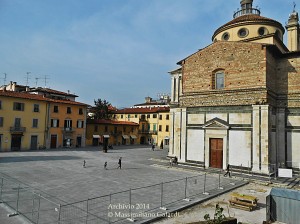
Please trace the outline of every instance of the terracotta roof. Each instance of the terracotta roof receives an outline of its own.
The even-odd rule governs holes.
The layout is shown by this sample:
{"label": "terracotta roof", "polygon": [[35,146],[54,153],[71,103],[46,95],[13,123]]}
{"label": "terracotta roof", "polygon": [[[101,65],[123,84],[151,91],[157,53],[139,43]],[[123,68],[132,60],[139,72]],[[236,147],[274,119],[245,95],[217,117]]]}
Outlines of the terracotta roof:
{"label": "terracotta roof", "polygon": [[169,112],[170,110],[170,108],[168,107],[154,107],[150,108],[127,108],[119,110],[116,110],[115,113],[118,114],[127,114],[144,113],[152,113],[165,112]]}
{"label": "terracotta roof", "polygon": [[0,96],[4,96],[9,97],[19,98],[33,100],[44,101],[56,103],[63,103],[67,104],[78,105],[86,106],[88,105],[80,102],[79,102],[67,100],[60,100],[52,99],[45,97],[41,95],[36,94],[32,94],[23,92],[3,91],[0,91]]}
{"label": "terracotta roof", "polygon": [[285,31],[281,23],[275,20],[269,18],[254,14],[250,14],[246,15],[240,16],[232,20],[220,27],[216,30],[213,36],[217,35],[220,32],[227,27],[233,25],[239,25],[245,23],[261,23],[272,23],[280,28],[283,33]]}
{"label": "terracotta roof", "polygon": [[114,120],[102,119],[99,119],[95,120],[88,120],[87,123],[90,124],[105,124],[120,125],[127,125],[138,126],[139,124],[134,122],[126,121],[118,121]]}

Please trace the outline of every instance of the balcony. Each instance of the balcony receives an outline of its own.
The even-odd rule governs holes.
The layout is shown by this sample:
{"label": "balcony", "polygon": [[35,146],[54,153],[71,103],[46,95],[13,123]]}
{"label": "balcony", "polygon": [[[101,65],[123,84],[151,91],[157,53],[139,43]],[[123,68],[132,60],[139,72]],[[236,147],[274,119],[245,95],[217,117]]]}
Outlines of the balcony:
{"label": "balcony", "polygon": [[151,130],[139,130],[139,134],[150,134],[157,135],[157,131]]}
{"label": "balcony", "polygon": [[72,127],[64,127],[63,130],[64,132],[69,133],[73,132],[73,131]]}
{"label": "balcony", "polygon": [[20,127],[16,126],[14,127],[10,127],[10,132],[13,133],[22,133],[26,131],[26,127]]}

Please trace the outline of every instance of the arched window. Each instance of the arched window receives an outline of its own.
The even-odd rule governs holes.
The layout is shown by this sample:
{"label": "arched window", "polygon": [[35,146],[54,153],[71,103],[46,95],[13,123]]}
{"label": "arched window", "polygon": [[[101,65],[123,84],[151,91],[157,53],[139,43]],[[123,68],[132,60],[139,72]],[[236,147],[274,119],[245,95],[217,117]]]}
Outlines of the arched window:
{"label": "arched window", "polygon": [[213,81],[213,85],[214,89],[223,89],[225,86],[225,76],[224,71],[218,71],[214,73],[213,78],[214,78]]}

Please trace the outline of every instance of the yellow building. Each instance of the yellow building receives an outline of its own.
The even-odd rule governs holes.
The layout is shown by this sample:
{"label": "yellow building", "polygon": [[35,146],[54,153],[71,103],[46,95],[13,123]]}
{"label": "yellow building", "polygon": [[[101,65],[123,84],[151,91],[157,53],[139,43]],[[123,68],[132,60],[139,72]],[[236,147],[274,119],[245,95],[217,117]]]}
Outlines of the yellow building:
{"label": "yellow building", "polygon": [[137,138],[139,125],[138,123],[122,121],[110,120],[101,119],[97,120],[91,119],[87,121],[86,134],[86,144],[88,145],[97,146],[101,145],[105,148],[109,145],[127,145],[140,144]]}
{"label": "yellow building", "polygon": [[0,151],[9,151],[22,150],[37,149],[41,146],[45,145],[46,139],[45,131],[46,131],[47,120],[45,115],[47,114],[47,106],[48,102],[41,96],[24,93],[0,91]]}
{"label": "yellow building", "polygon": [[29,87],[21,91],[16,84],[11,82],[8,86],[3,88],[0,92],[0,151],[37,149],[67,147],[85,147],[86,117],[86,111],[87,105],[76,101],[75,100],[76,95],[62,92],[46,88],[39,88],[29,89]]}
{"label": "yellow building", "polygon": [[143,106],[139,105],[138,107],[136,106],[133,108],[127,108],[115,111],[115,118],[119,121],[129,121],[134,122],[139,124],[139,129],[138,136],[140,144],[154,144],[161,148],[168,148],[169,142],[169,138],[170,112],[169,114],[170,109],[168,105],[161,106],[163,105],[149,106]]}

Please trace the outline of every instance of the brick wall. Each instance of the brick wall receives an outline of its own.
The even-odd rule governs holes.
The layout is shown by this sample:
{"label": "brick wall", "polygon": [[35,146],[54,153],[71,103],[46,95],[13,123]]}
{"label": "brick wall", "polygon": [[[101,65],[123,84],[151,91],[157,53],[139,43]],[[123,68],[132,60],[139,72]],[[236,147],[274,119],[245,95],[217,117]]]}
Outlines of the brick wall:
{"label": "brick wall", "polygon": [[[231,42],[225,42],[219,41],[197,52],[186,59],[183,64],[183,92],[184,96],[181,99],[181,106],[198,106],[221,105],[249,105],[254,104],[258,101],[266,100],[266,94],[265,90],[266,84],[266,48],[261,44],[253,43]],[[220,70],[224,70],[225,76],[225,87],[221,90],[213,90],[213,78],[216,71]],[[251,89],[251,91],[247,91],[247,89]]]}

